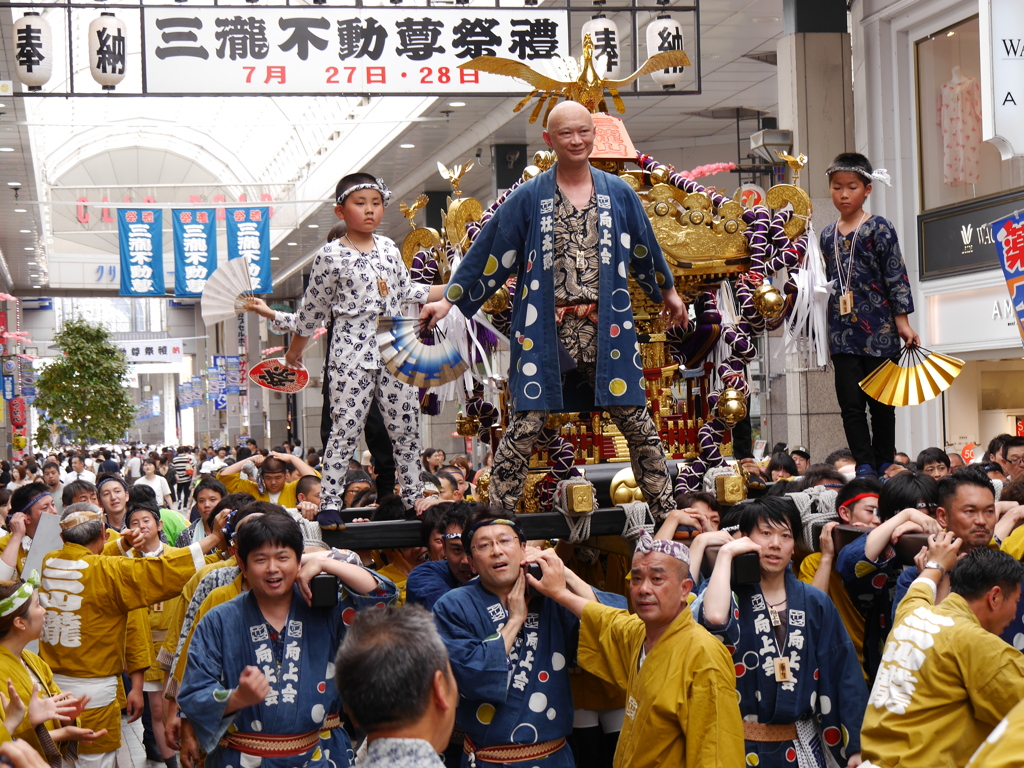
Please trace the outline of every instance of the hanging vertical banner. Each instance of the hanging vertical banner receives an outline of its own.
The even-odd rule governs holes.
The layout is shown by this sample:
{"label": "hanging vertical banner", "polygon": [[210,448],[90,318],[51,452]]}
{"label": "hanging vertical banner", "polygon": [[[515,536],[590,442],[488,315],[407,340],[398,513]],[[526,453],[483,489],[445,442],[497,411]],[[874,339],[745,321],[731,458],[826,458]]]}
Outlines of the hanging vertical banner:
{"label": "hanging vertical banner", "polygon": [[992,223],[991,231],[1016,316],[1018,329],[1024,345],[1024,216],[1018,213]]}
{"label": "hanging vertical banner", "polygon": [[121,271],[120,296],[161,296],[165,294],[163,260],[162,209],[118,209],[117,213]]}
{"label": "hanging vertical banner", "polygon": [[193,376],[191,380],[192,386],[192,392],[191,407],[198,408],[203,403],[203,387],[202,378],[198,376]]}
{"label": "hanging vertical banner", "polygon": [[184,297],[200,297],[210,274],[217,268],[217,248],[214,209],[198,209],[180,210],[176,209],[171,211],[174,255],[175,287],[175,296]]}
{"label": "hanging vertical banner", "polygon": [[269,207],[256,207],[254,208],[228,208],[226,217],[228,252],[228,259],[245,258],[248,264],[249,272],[253,285],[253,292],[257,294],[272,293],[272,285],[270,252]]}
{"label": "hanging vertical banner", "polygon": [[178,410],[182,411],[191,407],[191,400],[192,396],[191,389],[191,383],[188,382],[177,385]]}

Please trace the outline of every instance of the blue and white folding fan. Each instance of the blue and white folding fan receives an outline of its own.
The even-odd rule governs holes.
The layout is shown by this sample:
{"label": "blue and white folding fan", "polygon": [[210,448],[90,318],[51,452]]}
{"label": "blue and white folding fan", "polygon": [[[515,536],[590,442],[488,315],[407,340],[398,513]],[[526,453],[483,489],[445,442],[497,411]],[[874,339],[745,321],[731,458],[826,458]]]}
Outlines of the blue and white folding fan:
{"label": "blue and white folding fan", "polygon": [[403,382],[418,387],[436,387],[455,380],[469,369],[469,364],[446,337],[435,329],[424,336],[421,331],[423,325],[419,319],[402,317],[382,317],[379,321],[377,339],[383,361],[390,372]]}

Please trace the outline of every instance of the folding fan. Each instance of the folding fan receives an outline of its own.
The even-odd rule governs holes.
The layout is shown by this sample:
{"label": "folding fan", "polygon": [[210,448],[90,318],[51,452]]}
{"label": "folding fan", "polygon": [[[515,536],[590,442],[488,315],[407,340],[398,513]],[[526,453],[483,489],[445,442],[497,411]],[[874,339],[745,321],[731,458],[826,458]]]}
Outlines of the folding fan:
{"label": "folding fan", "polygon": [[245,312],[244,300],[253,295],[253,287],[248,268],[248,261],[244,258],[236,258],[228,261],[217,269],[209,278],[204,288],[201,299],[201,311],[204,323],[207,327]]}
{"label": "folding fan", "polygon": [[377,338],[382,358],[389,371],[402,381],[417,387],[435,387],[453,381],[469,369],[469,364],[459,353],[452,342],[436,331],[430,333],[425,339],[421,332],[422,324],[418,319],[401,317],[382,317],[379,321]]}
{"label": "folding fan", "polygon": [[917,346],[904,347],[898,362],[886,361],[858,384],[864,392],[877,401],[894,406],[916,405],[933,398],[948,388],[964,366],[963,360],[927,350]]}

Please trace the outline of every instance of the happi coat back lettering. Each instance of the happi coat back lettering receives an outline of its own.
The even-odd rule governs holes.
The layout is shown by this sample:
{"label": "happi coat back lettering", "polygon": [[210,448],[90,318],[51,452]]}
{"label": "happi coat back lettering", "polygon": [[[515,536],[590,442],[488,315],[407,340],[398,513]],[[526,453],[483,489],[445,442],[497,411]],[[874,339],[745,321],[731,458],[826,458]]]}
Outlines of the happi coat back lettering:
{"label": "happi coat back lettering", "polygon": [[[508,655],[500,630],[510,616],[499,598],[483,586],[478,579],[443,595],[433,606],[439,632],[446,646],[460,694],[456,723],[477,749],[513,745],[529,745],[561,740],[571,733],[574,709],[567,665],[575,659],[579,632],[579,619],[554,601],[539,595],[530,599],[526,619]],[[543,759],[544,768],[571,768],[575,765],[570,748],[566,746]],[[598,599],[621,608],[625,607],[624,597],[594,590]],[[476,757],[477,768],[496,765]],[[468,755],[463,755],[462,766],[469,765]]]}
{"label": "happi coat back lettering", "polygon": [[146,661],[140,668],[148,668],[152,658],[144,609],[149,605],[176,596],[191,576],[205,562],[198,543],[161,557],[138,559],[97,555],[84,546],[66,542],[65,547],[44,557],[39,600],[47,610],[40,646],[40,656],[50,667],[61,690],[92,697],[91,705],[81,716],[83,726],[95,730],[107,727],[108,735],[89,743],[81,743],[79,753],[99,754],[116,750],[120,745],[120,706],[118,702],[118,687],[121,673],[125,668],[125,639],[129,612],[140,611],[135,616],[145,629],[142,642]]}
{"label": "happi coat back lettering", "polygon": [[998,724],[1024,697],[1024,655],[982,627],[964,597],[951,593],[936,607],[934,582],[922,577],[913,583],[898,606],[896,622],[890,634],[870,696],[862,731],[862,758],[881,768],[962,768]]}
{"label": "happi coat back lettering", "polygon": [[[342,703],[334,682],[334,657],[357,610],[390,604],[398,595],[392,582],[375,575],[379,587],[369,595],[359,595],[341,587],[338,604],[332,608],[310,608],[295,585],[288,618],[280,633],[264,619],[253,592],[248,592],[210,610],[196,625],[188,650],[187,664],[178,697],[179,707],[191,723],[201,747],[207,752],[206,768],[260,764],[261,768],[345,768],[355,760],[350,741],[339,719]],[[257,666],[267,677],[272,688],[263,702],[225,715],[230,695],[246,666]]]}
{"label": "happi coat back lettering", "polygon": [[732,661],[723,645],[695,622],[688,607],[682,610],[639,665],[647,632],[644,622],[633,614],[591,602],[584,609],[581,624],[578,662],[585,670],[626,690],[626,713],[614,760],[615,768],[728,768],[744,765],[744,738]]}
{"label": "happi coat back lettering", "polygon": [[[444,296],[471,318],[514,272],[517,276],[517,288],[512,310],[509,385],[513,411],[562,409],[563,400],[555,317],[554,280],[554,215],[556,166],[521,185],[505,200],[479,234],[450,279]],[[673,277],[638,197],[626,181],[605,172],[591,168],[598,210],[600,270],[595,398],[598,406],[646,406],[646,392],[630,297],[628,280],[630,273],[653,302],[662,303],[661,289],[673,286]]]}
{"label": "happi coat back lettering", "polygon": [[[10,680],[22,701],[26,706],[30,699],[34,685],[39,684],[39,696],[50,697],[61,693],[59,686],[55,683],[52,671],[40,657],[28,650],[23,650],[20,659],[16,657],[4,646],[0,646],[0,680]],[[27,713],[12,735],[14,738],[23,739],[49,761],[55,758],[73,758],[77,753],[77,749],[72,749],[73,742],[63,742],[55,745],[46,733],[40,738],[40,730],[55,730],[66,724],[53,720],[36,727],[31,726]]]}
{"label": "happi coat back lettering", "polygon": [[[795,726],[797,738],[774,741],[746,740],[746,764],[769,768],[786,768],[796,762],[803,768],[827,765],[826,749],[838,765],[846,766],[849,757],[861,750],[860,729],[868,694],[864,675],[852,643],[835,606],[822,591],[803,583],[787,568],[785,582],[788,609],[783,623],[784,641],[780,647],[760,585],[735,586],[728,624],[716,626],[705,619],[702,593],[691,606],[697,619],[726,645],[734,664],[743,720],[759,724]],[[775,659],[786,658],[789,669],[789,681],[777,681]]]}

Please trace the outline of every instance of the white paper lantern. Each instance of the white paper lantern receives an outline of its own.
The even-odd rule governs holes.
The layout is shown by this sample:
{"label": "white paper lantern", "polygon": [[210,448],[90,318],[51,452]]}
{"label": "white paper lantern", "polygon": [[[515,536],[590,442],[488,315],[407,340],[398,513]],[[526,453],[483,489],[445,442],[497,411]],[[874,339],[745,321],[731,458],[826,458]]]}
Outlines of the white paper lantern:
{"label": "white paper lantern", "polygon": [[26,86],[29,91],[39,91],[48,81],[52,75],[53,59],[52,32],[48,23],[38,12],[26,12],[24,16],[14,22],[13,38],[16,66],[15,70],[18,80]]}
{"label": "white paper lantern", "polygon": [[618,79],[619,75],[622,56],[618,26],[612,20],[600,15],[587,21],[582,27],[581,39],[589,34],[594,47],[593,62],[598,75],[605,79]]}
{"label": "white paper lantern", "polygon": [[[668,15],[664,15],[652,20],[648,25],[646,31],[646,44],[648,57],[664,52],[684,49],[683,29],[680,23]],[[672,89],[685,78],[684,68],[680,66],[658,71],[651,73],[652,79],[666,90]]]}
{"label": "white paper lantern", "polygon": [[96,81],[101,84],[104,90],[111,90],[124,79],[126,71],[126,27],[123,21],[115,17],[113,13],[104,12],[90,23],[88,34],[88,45],[91,74]]}

